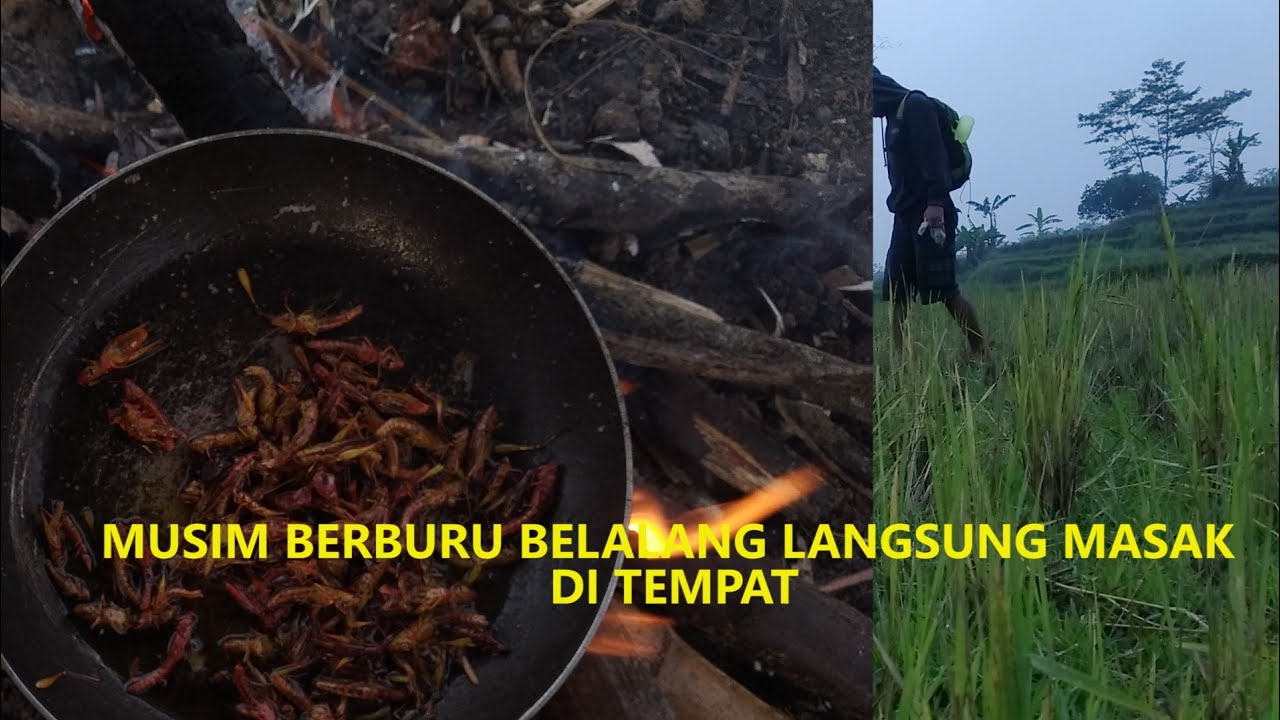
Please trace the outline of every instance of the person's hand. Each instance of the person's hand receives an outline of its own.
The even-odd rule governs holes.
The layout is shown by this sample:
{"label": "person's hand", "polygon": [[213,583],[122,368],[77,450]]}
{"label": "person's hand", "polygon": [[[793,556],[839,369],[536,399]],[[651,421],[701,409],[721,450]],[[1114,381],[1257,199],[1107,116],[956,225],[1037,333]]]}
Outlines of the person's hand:
{"label": "person's hand", "polygon": [[923,216],[924,222],[931,228],[945,226],[945,217],[944,210],[941,206],[935,205],[928,205]]}

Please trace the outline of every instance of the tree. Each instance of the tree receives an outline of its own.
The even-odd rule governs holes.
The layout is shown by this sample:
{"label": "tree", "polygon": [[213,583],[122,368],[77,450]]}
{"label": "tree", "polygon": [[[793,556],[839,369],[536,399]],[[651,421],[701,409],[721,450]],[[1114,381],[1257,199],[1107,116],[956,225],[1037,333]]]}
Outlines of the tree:
{"label": "tree", "polygon": [[[1146,172],[1148,158],[1158,165],[1163,199],[1178,185],[1201,183],[1215,175],[1218,133],[1239,125],[1227,117],[1228,108],[1251,94],[1250,90],[1233,90],[1214,97],[1201,99],[1199,86],[1188,90],[1181,81],[1185,63],[1157,59],[1145,73],[1137,88],[1110,91],[1110,99],[1098,105],[1096,112],[1078,115],[1078,126],[1088,129],[1093,137],[1086,144],[1104,145],[1101,151],[1108,169],[1125,174]],[[1209,146],[1206,154],[1198,155],[1186,146],[1185,139],[1199,137]],[[1171,179],[1172,166],[1179,158],[1192,158],[1182,176]]]}
{"label": "tree", "polygon": [[1034,232],[1025,234],[1024,237],[1037,237],[1043,234],[1050,225],[1061,223],[1061,219],[1055,214],[1045,214],[1042,208],[1038,207],[1034,214],[1028,212],[1027,217],[1032,221],[1017,227],[1016,231],[1028,230],[1034,228]]}
{"label": "tree", "polygon": [[1146,71],[1140,84],[1134,110],[1145,122],[1154,135],[1151,147],[1153,155],[1160,161],[1162,188],[1166,194],[1170,190],[1169,169],[1173,158],[1190,155],[1191,151],[1184,148],[1181,141],[1194,133],[1189,124],[1198,101],[1199,87],[1188,91],[1184,86],[1181,79],[1185,62],[1174,63],[1163,58],[1152,62],[1151,68]]}
{"label": "tree", "polygon": [[1008,196],[1004,196],[997,194],[993,199],[989,197],[984,197],[982,204],[971,200],[967,204],[984,216],[987,220],[991,229],[994,230],[997,228],[996,219],[996,212],[998,209],[1016,196],[1012,194]]}
{"label": "tree", "polygon": [[1253,184],[1257,187],[1269,187],[1274,188],[1280,185],[1280,172],[1275,168],[1265,168],[1255,173],[1255,179]]}
{"label": "tree", "polygon": [[1082,218],[1104,221],[1111,221],[1138,211],[1158,207],[1163,199],[1163,189],[1161,179],[1150,173],[1122,173],[1094,183],[1084,190],[1077,212]]}
{"label": "tree", "polygon": [[1201,100],[1192,105],[1185,120],[1186,130],[1206,143],[1207,149],[1189,169],[1182,181],[1189,185],[1217,175],[1218,136],[1221,131],[1239,127],[1240,123],[1227,117],[1227,112],[1231,106],[1252,95],[1249,89],[1225,91],[1222,95]]}
{"label": "tree", "polygon": [[1154,144],[1152,140],[1141,133],[1140,115],[1137,110],[1138,93],[1135,89],[1110,90],[1110,99],[1100,104],[1095,113],[1078,114],[1078,127],[1088,128],[1093,137],[1085,144],[1106,146],[1101,152],[1109,170],[1125,173],[1134,171],[1145,172],[1143,160],[1153,154]]}
{"label": "tree", "polygon": [[894,49],[901,47],[901,43],[895,42],[890,39],[886,36],[876,36],[873,45],[873,51],[880,52],[878,51]]}

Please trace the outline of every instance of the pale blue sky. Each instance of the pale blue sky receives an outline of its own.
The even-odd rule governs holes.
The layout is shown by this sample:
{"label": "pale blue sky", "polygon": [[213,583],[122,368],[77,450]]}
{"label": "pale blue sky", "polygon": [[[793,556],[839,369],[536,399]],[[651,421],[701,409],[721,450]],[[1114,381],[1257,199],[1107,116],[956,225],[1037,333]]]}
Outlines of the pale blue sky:
{"label": "pale blue sky", "polygon": [[[1280,165],[1280,91],[1280,15],[1275,0],[1079,0],[1075,2],[879,0],[874,4],[875,61],[880,70],[907,86],[936,96],[977,121],[970,143],[975,160],[973,179],[953,197],[964,210],[964,200],[1016,193],[998,216],[1000,227],[1009,236],[1039,206],[1072,224],[1083,187],[1109,174],[1095,146],[1084,146],[1089,134],[1076,126],[1078,113],[1093,111],[1112,89],[1136,86],[1154,59],[1185,61],[1184,83],[1212,96],[1228,89],[1250,88],[1254,95],[1233,107],[1230,116],[1244,124],[1245,133],[1257,132],[1262,143],[1243,156],[1247,173]],[[887,249],[892,219],[884,204],[887,188],[880,146],[880,121],[875,127],[875,262],[882,265]]]}

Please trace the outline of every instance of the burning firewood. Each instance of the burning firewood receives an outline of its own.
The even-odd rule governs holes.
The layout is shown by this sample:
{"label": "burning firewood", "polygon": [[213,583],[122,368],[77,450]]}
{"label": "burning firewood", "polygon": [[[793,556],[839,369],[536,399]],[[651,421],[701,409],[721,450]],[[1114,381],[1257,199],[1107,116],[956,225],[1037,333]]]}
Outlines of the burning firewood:
{"label": "burning firewood", "polygon": [[[585,658],[543,715],[543,720],[576,720],[580,718],[608,717],[683,720],[785,720],[783,714],[757,697],[684,641],[674,630],[670,619],[627,606],[615,598]],[[620,708],[614,715],[603,715],[605,708]]]}
{"label": "burning firewood", "polygon": [[542,715],[542,720],[576,720],[590,718],[642,718],[658,720],[683,720],[672,709],[655,677],[656,663],[665,650],[670,621],[629,608],[614,600],[596,637],[571,677],[552,700]]}
{"label": "burning firewood", "polygon": [[[805,462],[778,436],[766,429],[753,403],[739,395],[720,395],[696,379],[652,372],[645,380],[643,398],[645,412],[632,419],[638,433],[651,433],[664,448],[681,452],[717,478],[742,493],[750,493],[768,486],[778,475]],[[829,521],[834,508],[858,508],[864,519],[869,519],[869,460],[865,471],[843,481],[828,483],[817,492],[788,507],[787,512],[790,517],[810,523]],[[865,460],[866,451],[854,451]]]}
{"label": "burning firewood", "polygon": [[[674,620],[677,627],[706,646],[715,649],[716,654],[785,682],[793,689],[829,703],[838,716],[848,718],[871,718],[873,695],[872,621],[869,617],[807,582],[791,582],[789,604],[664,604],[645,608]],[[754,570],[766,571],[779,566],[775,560],[708,557],[641,561],[650,569],[733,569],[745,574]],[[804,495],[784,488],[764,490],[748,501],[727,507],[725,521],[736,527],[775,512],[781,503]],[[668,523],[664,518],[645,518],[639,510],[633,510],[632,523],[638,526]],[[713,515],[705,509],[680,515],[682,523],[687,518]],[[784,581],[770,576],[771,593],[778,594]],[[658,541],[651,533],[647,542]],[[778,482],[795,482],[784,477]]]}

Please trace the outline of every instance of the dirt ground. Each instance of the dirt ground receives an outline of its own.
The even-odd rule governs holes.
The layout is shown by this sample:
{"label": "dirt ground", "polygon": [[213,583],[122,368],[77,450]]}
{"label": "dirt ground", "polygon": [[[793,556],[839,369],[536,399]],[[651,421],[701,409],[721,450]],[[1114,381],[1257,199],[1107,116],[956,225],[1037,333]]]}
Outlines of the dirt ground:
{"label": "dirt ground", "polygon": [[[687,22],[678,12],[665,20],[664,1],[645,0],[619,6],[618,10],[548,42],[530,73],[529,98],[547,139],[557,148],[626,157],[592,139],[644,140],[652,144],[658,161],[673,167],[801,176],[837,183],[865,174],[870,150],[867,95],[861,79],[870,53],[870,2],[840,0],[678,0],[699,6],[700,19]],[[337,5],[333,31],[313,43],[334,65],[395,99],[408,113],[447,136],[482,135],[513,146],[538,147],[524,96],[484,79],[474,43],[448,33],[447,23],[473,5],[489,5],[488,19],[477,33],[495,55],[512,48],[521,64],[565,23],[562,10],[549,9],[538,19],[495,11],[490,0],[423,0],[380,3],[360,0]],[[3,37],[0,82],[27,97],[110,115],[142,112],[150,100],[144,84],[127,72],[109,45],[88,42],[64,0],[2,0]],[[436,27],[441,36],[421,41],[442,43],[439,57],[417,65],[422,51],[403,38],[408,27]],[[740,76],[726,114],[726,89]]]}
{"label": "dirt ground", "polygon": [[[412,114],[449,135],[478,134],[515,146],[536,147],[539,142],[530,129],[535,116],[549,142],[560,149],[612,153],[607,146],[592,146],[590,140],[604,136],[623,141],[644,140],[652,144],[658,159],[667,166],[813,177],[837,183],[865,171],[869,126],[857,119],[866,117],[868,98],[859,89],[870,53],[870,2],[839,0],[633,0],[570,32],[555,34],[568,20],[558,7],[535,12],[511,2],[444,0],[378,3],[361,0],[338,5],[324,52],[353,75],[390,92]],[[506,85],[500,66],[496,83],[486,76],[478,48],[483,43],[495,57],[510,52],[521,66],[542,47],[530,74],[529,97]],[[286,2],[276,20],[286,21],[294,5]],[[451,34],[453,17],[462,17],[459,34]],[[732,105],[725,106],[726,90],[735,85]],[[469,24],[479,27],[468,42]]]}

